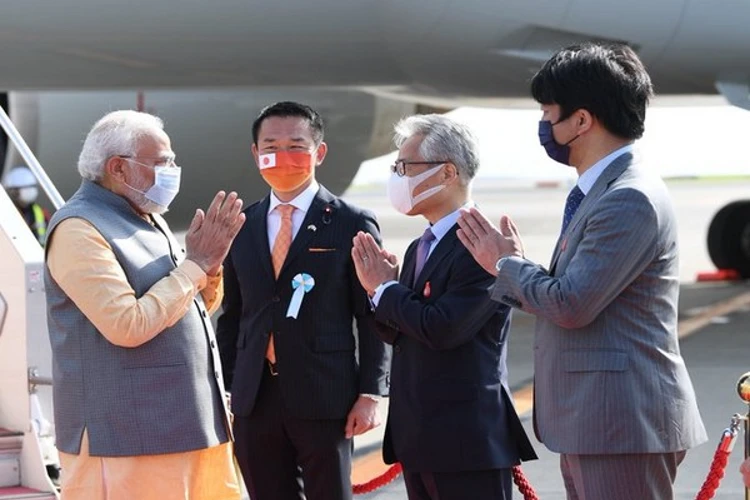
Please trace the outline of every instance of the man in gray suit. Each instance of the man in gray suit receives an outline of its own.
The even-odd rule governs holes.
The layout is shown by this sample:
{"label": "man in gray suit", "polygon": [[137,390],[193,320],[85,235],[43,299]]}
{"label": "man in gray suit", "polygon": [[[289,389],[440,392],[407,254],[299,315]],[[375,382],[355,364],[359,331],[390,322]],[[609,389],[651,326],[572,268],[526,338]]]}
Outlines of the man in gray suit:
{"label": "man in gray suit", "polygon": [[459,238],[485,270],[497,276],[491,291],[493,299],[536,315],[534,424],[537,436],[550,450],[561,453],[561,468],[569,500],[672,500],[676,470],[688,449],[706,440],[691,381],[679,351],[677,331],[678,255],[676,221],[666,188],[653,170],[635,160],[631,145],[643,134],[646,106],[652,94],[651,80],[637,56],[628,46],[588,44],[564,48],[547,61],[532,81],[532,96],[541,104],[540,141],[551,158],[576,168],[580,178],[567,199],[561,232],[548,270],[524,258],[522,243],[514,223],[505,215],[498,230],[475,208],[461,214]]}

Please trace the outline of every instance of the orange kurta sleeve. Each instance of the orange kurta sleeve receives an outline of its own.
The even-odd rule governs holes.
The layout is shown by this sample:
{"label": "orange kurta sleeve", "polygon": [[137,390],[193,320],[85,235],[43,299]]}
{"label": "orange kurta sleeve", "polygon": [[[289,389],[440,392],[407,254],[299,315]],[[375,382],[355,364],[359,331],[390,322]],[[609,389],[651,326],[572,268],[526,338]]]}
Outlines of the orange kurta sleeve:
{"label": "orange kurta sleeve", "polygon": [[202,269],[194,262],[187,259],[168,275],[157,282],[141,297],[137,298],[110,246],[98,231],[88,222],[79,218],[71,218],[59,223],[48,243],[47,264],[52,278],[105,338],[115,345],[132,348],[144,344],[181,319],[188,310],[196,294],[205,290],[207,308],[217,308],[222,296],[221,275],[208,279]]}

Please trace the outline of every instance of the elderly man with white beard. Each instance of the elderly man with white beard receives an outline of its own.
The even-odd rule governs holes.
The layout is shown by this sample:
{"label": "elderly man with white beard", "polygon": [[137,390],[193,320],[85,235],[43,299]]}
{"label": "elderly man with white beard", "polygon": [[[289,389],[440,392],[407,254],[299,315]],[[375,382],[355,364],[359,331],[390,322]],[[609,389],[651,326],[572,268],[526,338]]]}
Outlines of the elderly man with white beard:
{"label": "elderly man with white beard", "polygon": [[160,118],[135,111],[115,111],[98,120],[86,138],[77,166],[83,181],[79,190],[54,216],[49,225],[45,277],[47,293],[49,334],[52,346],[56,436],[61,458],[63,499],[240,499],[240,491],[232,459],[228,413],[223,392],[222,370],[209,316],[220,304],[223,292],[221,264],[245,219],[236,193],[219,192],[206,212],[197,210],[186,237],[186,248],[182,251],[161,215],[178,193],[181,172]]}

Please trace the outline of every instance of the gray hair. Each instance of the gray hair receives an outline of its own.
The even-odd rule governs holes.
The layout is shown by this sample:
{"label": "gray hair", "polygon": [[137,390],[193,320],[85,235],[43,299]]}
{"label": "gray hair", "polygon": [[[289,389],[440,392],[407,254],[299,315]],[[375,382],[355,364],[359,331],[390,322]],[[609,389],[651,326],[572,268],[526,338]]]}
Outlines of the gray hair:
{"label": "gray hair", "polygon": [[99,120],[93,127],[85,139],[78,161],[78,170],[82,178],[97,182],[102,179],[106,162],[110,157],[118,155],[136,155],[138,141],[145,136],[151,135],[159,131],[163,131],[163,121],[159,118],[150,114],[131,110],[122,110],[109,113]]}
{"label": "gray hair", "polygon": [[443,115],[436,114],[414,115],[403,119],[396,124],[394,142],[399,149],[412,136],[423,136],[419,151],[425,161],[449,161],[455,165],[463,182],[467,183],[474,178],[479,167],[479,157],[477,140],[469,128]]}

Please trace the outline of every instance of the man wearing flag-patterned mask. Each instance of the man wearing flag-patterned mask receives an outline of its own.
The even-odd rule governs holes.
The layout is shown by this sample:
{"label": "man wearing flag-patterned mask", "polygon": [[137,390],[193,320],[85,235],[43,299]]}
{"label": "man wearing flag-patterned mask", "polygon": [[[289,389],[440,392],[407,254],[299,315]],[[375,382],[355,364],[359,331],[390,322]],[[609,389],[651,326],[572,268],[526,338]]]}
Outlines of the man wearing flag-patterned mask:
{"label": "man wearing flag-patterned mask", "polygon": [[[373,317],[367,295],[357,279],[351,258],[352,238],[361,230],[381,241],[375,215],[338,199],[315,180],[315,171],[327,154],[322,118],[312,107],[292,102],[280,102],[264,108],[253,124],[252,154],[261,175],[271,189],[269,195],[245,209],[248,221],[236,239],[224,264],[225,290],[224,311],[218,322],[218,340],[234,416],[235,453],[252,500],[297,500],[304,494],[308,500],[351,499],[351,438],[380,424],[378,409],[381,397],[386,394],[391,351],[374,335]],[[357,323],[357,340],[353,331],[353,318]]]}

